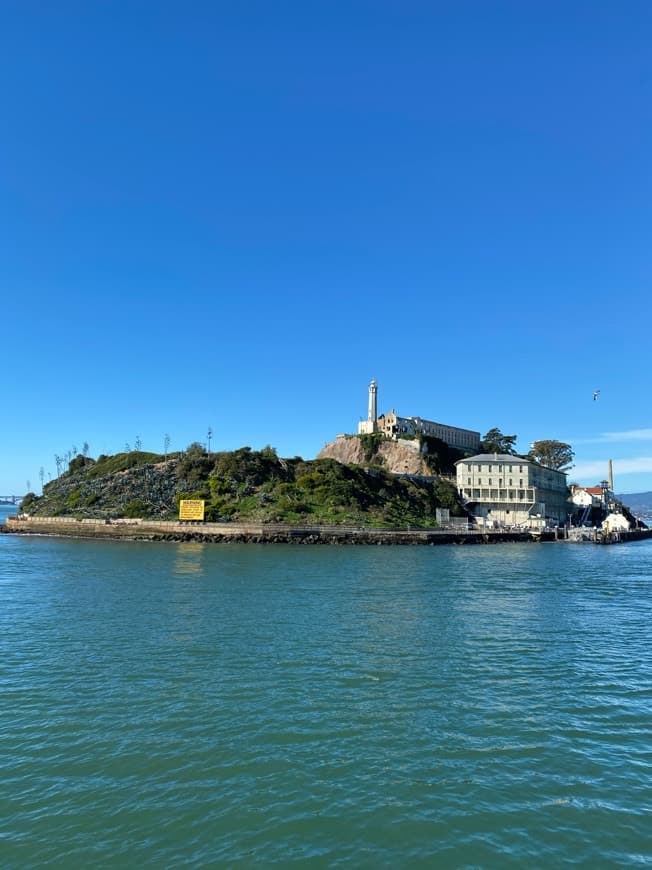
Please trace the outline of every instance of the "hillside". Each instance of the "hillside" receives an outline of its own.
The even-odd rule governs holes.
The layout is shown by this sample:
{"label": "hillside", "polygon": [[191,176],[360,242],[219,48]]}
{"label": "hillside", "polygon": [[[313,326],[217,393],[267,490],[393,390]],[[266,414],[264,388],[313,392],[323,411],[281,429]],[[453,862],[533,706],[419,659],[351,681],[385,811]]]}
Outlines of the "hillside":
{"label": "hillside", "polygon": [[622,494],[617,497],[631,509],[635,512],[648,513],[652,514],[652,492]]}
{"label": "hillside", "polygon": [[141,452],[122,453],[96,460],[80,456],[71,461],[69,470],[45,486],[41,497],[31,494],[24,499],[21,510],[32,516],[72,516],[81,518],[112,519],[120,517],[176,518],[180,497],[206,499],[206,520],[368,525],[382,527],[405,526],[434,526],[437,507],[449,508],[452,515],[463,516],[453,484],[442,479],[416,480],[397,477],[380,468],[366,468],[325,458],[306,461],[300,458],[280,459],[271,447],[258,452],[245,447],[237,451],[207,454],[200,445],[191,445],[186,452],[168,456]]}
{"label": "hillside", "polygon": [[460,451],[450,447],[438,438],[423,436],[412,439],[400,439],[395,441],[384,438],[380,433],[370,435],[342,435],[335,440],[326,444],[316,458],[333,458],[342,463],[376,467],[394,474],[405,474],[430,476],[455,474],[455,461],[461,459],[464,454]]}

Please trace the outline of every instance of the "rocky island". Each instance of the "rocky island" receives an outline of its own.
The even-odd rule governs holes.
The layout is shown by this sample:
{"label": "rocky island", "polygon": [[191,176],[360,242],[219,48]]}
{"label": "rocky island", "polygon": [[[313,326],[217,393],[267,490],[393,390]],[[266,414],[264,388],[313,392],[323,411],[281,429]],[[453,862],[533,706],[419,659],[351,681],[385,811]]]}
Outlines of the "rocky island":
{"label": "rocky island", "polygon": [[434,527],[438,508],[446,508],[452,516],[466,517],[453,482],[420,466],[420,475],[398,476],[384,466],[379,444],[367,444],[355,437],[364,453],[348,464],[323,455],[313,460],[279,457],[271,446],[257,452],[246,446],[236,451],[208,453],[201,444],[193,444],[183,452],[167,455],[137,451],[93,458],[79,455],[70,462],[68,470],[44,486],[42,495],[28,494],[22,502],[21,512],[31,517],[68,517],[91,520],[113,520],[118,518],[176,520],[181,499],[204,499],[206,520],[210,522],[321,524],[392,528],[409,526]]}

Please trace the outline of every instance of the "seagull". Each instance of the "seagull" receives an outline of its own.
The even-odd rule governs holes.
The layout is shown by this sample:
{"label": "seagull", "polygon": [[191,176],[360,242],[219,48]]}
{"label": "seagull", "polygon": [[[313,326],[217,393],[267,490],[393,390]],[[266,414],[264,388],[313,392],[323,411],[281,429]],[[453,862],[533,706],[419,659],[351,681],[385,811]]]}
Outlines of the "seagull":
{"label": "seagull", "polygon": [[600,390],[596,390],[593,394],[593,400],[596,401],[600,393]]}

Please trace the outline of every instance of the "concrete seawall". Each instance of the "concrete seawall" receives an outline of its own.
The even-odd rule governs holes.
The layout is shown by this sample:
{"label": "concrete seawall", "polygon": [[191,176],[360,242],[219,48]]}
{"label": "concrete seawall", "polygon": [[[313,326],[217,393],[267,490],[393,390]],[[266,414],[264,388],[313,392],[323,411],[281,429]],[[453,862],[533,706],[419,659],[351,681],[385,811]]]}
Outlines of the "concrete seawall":
{"label": "concrete seawall", "polygon": [[389,545],[480,544],[510,542],[530,542],[541,539],[526,532],[499,531],[415,530],[397,530],[336,526],[291,526],[279,524],[194,523],[188,522],[120,519],[104,521],[58,517],[18,518],[9,516],[5,527],[0,526],[0,531],[17,534],[41,534],[71,537],[160,541],[197,541],[223,543],[231,542],[322,544],[384,544]]}
{"label": "concrete seawall", "polygon": [[[52,535],[65,537],[159,541],[193,541],[223,543],[355,544],[361,545],[378,544],[388,545],[491,544],[510,542],[534,542],[564,540],[564,529],[535,534],[527,531],[427,530],[383,529],[340,526],[293,526],[281,524],[252,524],[164,521],[134,519],[94,520],[65,517],[8,517],[4,526],[0,524],[0,533]],[[588,543],[621,543],[652,538],[652,530],[646,529],[599,536]]]}

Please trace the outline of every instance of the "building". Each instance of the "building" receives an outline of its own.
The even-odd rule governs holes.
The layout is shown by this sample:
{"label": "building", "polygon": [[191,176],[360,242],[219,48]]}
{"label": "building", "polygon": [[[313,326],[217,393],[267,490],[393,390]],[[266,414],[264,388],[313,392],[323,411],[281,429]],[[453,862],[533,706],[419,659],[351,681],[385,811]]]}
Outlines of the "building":
{"label": "building", "polygon": [[361,421],[358,425],[358,434],[371,434],[378,431],[377,398],[377,382],[373,378],[369,385],[368,408],[367,421]]}
{"label": "building", "polygon": [[605,492],[602,486],[589,487],[585,487],[574,484],[571,487],[571,500],[574,505],[581,508],[592,507],[603,507],[607,502],[605,496]]}
{"label": "building", "polygon": [[382,433],[385,437],[395,440],[401,436],[416,437],[423,435],[439,438],[451,447],[459,449],[467,453],[476,452],[480,446],[480,433],[474,431],[426,420],[420,417],[399,417],[394,410],[378,417],[377,412],[377,382],[372,380],[369,387],[368,414],[367,419],[358,423],[358,434],[370,434],[376,432]]}
{"label": "building", "polygon": [[377,422],[378,431],[383,432],[387,437],[395,439],[402,435],[416,437],[423,435],[439,438],[450,446],[471,454],[480,448],[480,433],[427,420],[420,417],[400,417],[392,410],[386,414],[380,416]]}
{"label": "building", "polygon": [[456,462],[458,491],[466,506],[480,524],[494,526],[522,526],[535,527],[553,524],[565,524],[569,513],[568,490],[565,473],[510,454],[478,454]]}

